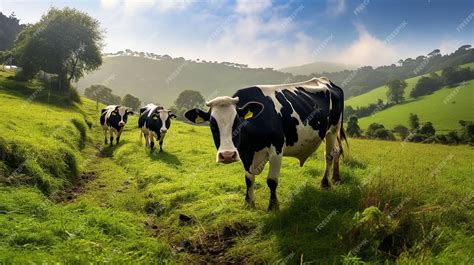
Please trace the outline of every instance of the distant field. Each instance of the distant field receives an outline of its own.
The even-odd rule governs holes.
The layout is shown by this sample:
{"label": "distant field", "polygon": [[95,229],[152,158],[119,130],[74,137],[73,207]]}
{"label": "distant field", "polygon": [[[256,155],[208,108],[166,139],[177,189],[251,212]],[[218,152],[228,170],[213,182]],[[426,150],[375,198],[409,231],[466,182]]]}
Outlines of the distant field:
{"label": "distant field", "polygon": [[[372,103],[376,103],[378,99],[382,99],[384,102],[388,99],[386,94],[389,89],[385,86],[381,86],[361,95],[351,98],[345,101],[345,106],[360,107],[367,106]],[[406,80],[407,84],[408,84],[404,94],[406,99],[411,99],[409,95],[411,91],[414,87],[416,83],[423,75],[421,76],[414,77]],[[460,67],[469,67],[474,68],[474,63],[469,63],[471,64],[466,64]],[[437,71],[438,75],[442,71]]]}
{"label": "distant field", "polygon": [[362,129],[366,129],[368,125],[375,122],[383,124],[386,127],[392,129],[395,125],[400,124],[408,126],[408,118],[410,113],[417,113],[421,122],[431,121],[437,130],[455,130],[460,129],[459,120],[466,120],[470,121],[474,120],[474,79],[462,85],[452,88],[445,87],[439,90],[430,95],[424,96],[416,100],[412,100],[408,102],[391,107],[382,111],[378,112],[373,115],[359,119],[359,125]]}

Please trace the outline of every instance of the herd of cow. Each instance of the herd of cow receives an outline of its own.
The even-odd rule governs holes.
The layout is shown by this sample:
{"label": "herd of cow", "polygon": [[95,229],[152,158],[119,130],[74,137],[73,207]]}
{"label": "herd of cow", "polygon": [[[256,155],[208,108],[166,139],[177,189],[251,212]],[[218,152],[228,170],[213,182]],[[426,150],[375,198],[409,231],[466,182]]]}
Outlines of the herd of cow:
{"label": "herd of cow", "polygon": [[[208,122],[210,127],[217,151],[216,162],[227,164],[241,160],[245,170],[245,177],[247,190],[245,199],[248,204],[254,206],[254,186],[255,176],[260,174],[268,162],[270,166],[267,178],[267,184],[270,189],[269,210],[279,208],[276,194],[283,155],[299,159],[301,167],[308,158],[319,146],[324,139],[326,140],[325,156],[326,168],[320,187],[327,188],[340,181],[339,158],[342,153],[342,142],[345,138],[342,122],[344,95],[342,89],[325,77],[321,77],[298,83],[275,85],[260,85],[238,90],[232,97],[225,96],[216,98],[207,102],[209,112],[196,108],[187,111],[184,115],[186,119],[195,124]],[[140,109],[138,125],[146,140],[146,145],[153,150],[155,138],[158,141],[162,152],[163,141],[171,123],[171,118],[176,117],[172,112],[160,106],[149,104]],[[117,145],[128,117],[133,112],[130,108],[113,105],[102,110],[100,122],[104,130],[106,145],[109,137],[112,146],[115,133]]]}

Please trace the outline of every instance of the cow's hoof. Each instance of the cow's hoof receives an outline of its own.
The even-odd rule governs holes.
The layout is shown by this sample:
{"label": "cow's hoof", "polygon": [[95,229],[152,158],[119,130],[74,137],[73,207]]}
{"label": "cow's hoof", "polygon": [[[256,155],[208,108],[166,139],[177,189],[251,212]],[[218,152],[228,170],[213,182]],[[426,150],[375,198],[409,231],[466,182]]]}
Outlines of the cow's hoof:
{"label": "cow's hoof", "polygon": [[254,209],[255,207],[255,203],[256,202],[252,201],[245,200],[245,202],[244,206],[248,208]]}
{"label": "cow's hoof", "polygon": [[330,188],[330,184],[328,180],[326,179],[328,178],[324,178],[321,182],[320,184],[320,188],[324,189],[328,189]]}
{"label": "cow's hoof", "polygon": [[271,200],[268,207],[268,211],[274,211],[279,210],[279,204],[278,200]]}

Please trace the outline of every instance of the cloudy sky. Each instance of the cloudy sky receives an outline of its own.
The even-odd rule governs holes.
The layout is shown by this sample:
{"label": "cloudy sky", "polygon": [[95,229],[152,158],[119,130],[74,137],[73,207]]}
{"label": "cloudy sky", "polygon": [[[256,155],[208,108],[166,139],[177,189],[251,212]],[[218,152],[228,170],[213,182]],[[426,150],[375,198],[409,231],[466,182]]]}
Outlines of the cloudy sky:
{"label": "cloudy sky", "polygon": [[285,1],[269,0],[78,0],[0,0],[0,12],[7,14],[14,12],[23,23],[34,23],[52,6],[58,7],[71,6],[87,12],[98,19],[106,32],[104,52],[112,52],[128,48],[139,51],[146,51],[186,58],[236,62],[258,67],[280,67],[296,65],[317,61],[328,61],[362,65],[379,65],[392,63],[404,58],[425,54],[437,48],[443,53],[450,53],[463,44],[474,44],[474,1],[464,0],[292,0]]}

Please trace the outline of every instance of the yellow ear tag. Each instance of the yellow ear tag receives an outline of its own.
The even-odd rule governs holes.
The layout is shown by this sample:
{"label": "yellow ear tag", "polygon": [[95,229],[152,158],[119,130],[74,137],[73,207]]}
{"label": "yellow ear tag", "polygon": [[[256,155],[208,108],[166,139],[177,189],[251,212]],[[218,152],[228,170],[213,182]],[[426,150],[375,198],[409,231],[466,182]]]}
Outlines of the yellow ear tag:
{"label": "yellow ear tag", "polygon": [[159,117],[155,116],[154,115],[153,120],[158,120],[158,118]]}
{"label": "yellow ear tag", "polygon": [[249,110],[245,116],[244,117],[245,120],[247,120],[253,117],[253,112]]}
{"label": "yellow ear tag", "polygon": [[204,119],[202,117],[199,116],[195,119],[195,123],[200,123],[204,122]]}
{"label": "yellow ear tag", "polygon": [[112,112],[111,115],[114,116],[117,114],[114,112]]}

